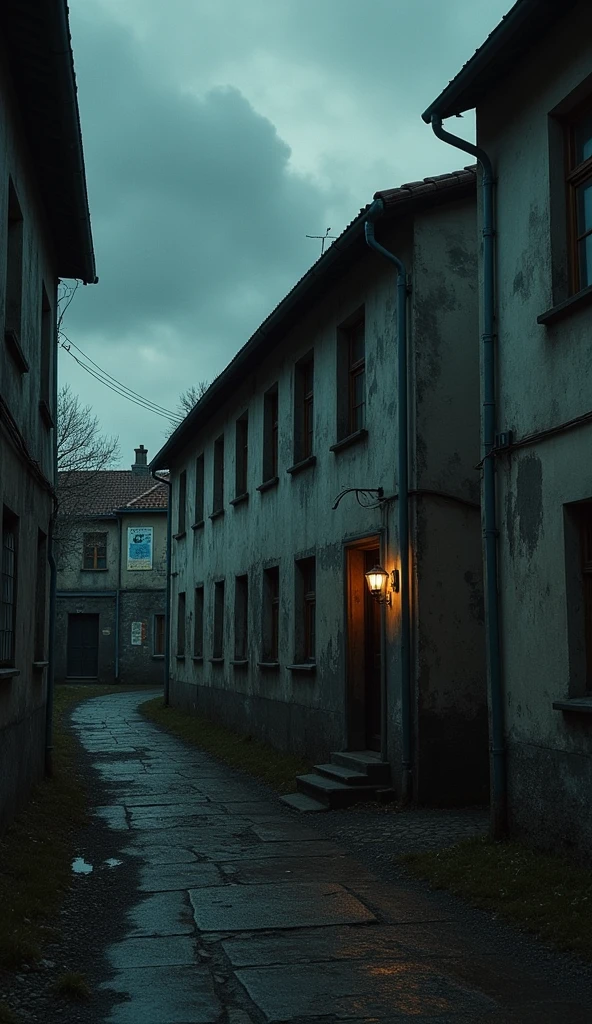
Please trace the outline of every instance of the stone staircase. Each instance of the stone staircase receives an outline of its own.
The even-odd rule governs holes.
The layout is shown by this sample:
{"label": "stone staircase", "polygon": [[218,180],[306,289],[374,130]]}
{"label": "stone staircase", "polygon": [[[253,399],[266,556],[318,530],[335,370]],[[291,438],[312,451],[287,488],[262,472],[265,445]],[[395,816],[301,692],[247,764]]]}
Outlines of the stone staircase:
{"label": "stone staircase", "polygon": [[281,797],[281,801],[288,806],[303,812],[311,812],[345,808],[355,803],[378,800],[382,802],[394,801],[395,795],[390,784],[390,765],[380,759],[380,755],[372,751],[345,751],[332,753],[331,763],[315,765],[313,773],[297,776],[297,792]]}

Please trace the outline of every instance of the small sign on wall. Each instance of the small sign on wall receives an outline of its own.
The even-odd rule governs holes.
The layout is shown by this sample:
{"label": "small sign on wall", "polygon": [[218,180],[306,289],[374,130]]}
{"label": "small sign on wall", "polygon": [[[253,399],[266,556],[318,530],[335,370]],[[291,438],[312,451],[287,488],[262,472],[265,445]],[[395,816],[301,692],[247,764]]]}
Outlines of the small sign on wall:
{"label": "small sign on wall", "polygon": [[127,567],[128,571],[145,570],[151,570],[153,566],[153,527],[144,527],[134,528],[128,527],[128,548]]}
{"label": "small sign on wall", "polygon": [[138,646],[142,644],[143,636],[143,623],[140,621],[134,621],[131,625],[131,645]]}

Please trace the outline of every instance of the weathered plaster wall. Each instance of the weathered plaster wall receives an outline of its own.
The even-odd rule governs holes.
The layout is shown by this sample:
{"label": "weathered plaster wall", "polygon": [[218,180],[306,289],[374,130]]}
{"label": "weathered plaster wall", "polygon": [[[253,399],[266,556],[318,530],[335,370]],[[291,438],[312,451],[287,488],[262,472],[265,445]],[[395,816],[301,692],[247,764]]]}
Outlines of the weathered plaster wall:
{"label": "weathered plaster wall", "polygon": [[[344,277],[243,384],[173,466],[173,522],[177,521],[178,478],[181,470],[187,470],[188,520],[192,523],[196,456],[205,451],[205,526],[173,542],[171,698],[174,704],[201,709],[241,730],[316,759],[348,744],[345,627],[344,544],[357,537],[381,535],[382,562],[389,571],[398,564],[397,505],[392,501],[381,510],[362,509],[351,494],[332,512],[332,501],[344,487],[383,487],[388,495],[396,492],[396,434],[397,355],[395,325],[395,276],[390,264],[368,251],[363,262]],[[414,386],[421,390],[412,431],[412,480],[473,500],[478,444],[478,396],[472,385],[479,371],[475,322],[476,298],[468,269],[474,265],[474,206],[467,201],[440,221],[436,213],[417,226],[417,244],[422,264],[414,281],[412,320],[417,359],[411,358]],[[421,699],[434,714],[431,737],[450,725],[451,688],[463,686],[462,705],[456,712],[457,736],[462,747],[461,715],[469,732],[474,728],[479,701],[483,713],[482,620],[474,610],[480,600],[479,515],[457,503],[449,503],[443,513],[425,500],[428,527],[437,520],[434,565],[424,551],[415,563],[416,585],[412,614],[421,616],[422,602],[435,630],[443,579],[448,587],[460,664],[453,669],[443,654],[431,668],[429,696]],[[366,347],[367,439],[337,454],[328,450],[337,439],[337,326],[365,305]],[[294,658],[294,558],[316,556],[317,670],[312,676],[289,671]],[[293,464],[294,366],[313,347],[315,363],[315,465],[292,477],[285,471]],[[399,607],[397,597],[386,615],[388,752],[398,784],[400,749]],[[260,671],[263,569],[277,563],[280,568],[280,667],[275,671]],[[261,494],[255,489],[262,481],[263,394],[279,382],[279,484]],[[235,575],[249,573],[248,667],[233,666]],[[235,420],[249,409],[249,499],[233,508],[228,502],[234,495]],[[213,594],[215,581],[225,579],[225,663],[212,665]],[[225,512],[212,521],[213,441],[225,432]],[[193,587],[204,584],[204,660],[192,659]],[[412,268],[414,236],[411,224],[379,234]],[[445,751],[434,770],[428,745],[421,752],[424,775],[446,786],[449,759]],[[186,592],[186,655],[175,657],[178,592]],[[447,621],[438,632],[438,642],[449,644]],[[457,544],[457,560],[439,552]],[[428,409],[439,425],[430,434]],[[419,538],[413,535],[411,555],[418,554]],[[422,789],[428,801],[433,795],[428,780]],[[467,766],[474,767],[468,745],[464,748]],[[452,423],[449,449],[443,425]],[[455,785],[462,786],[463,778],[454,767]],[[414,467],[417,451],[423,452],[420,469]]]}
{"label": "weathered plaster wall", "polygon": [[[582,692],[582,631],[573,628],[576,609],[569,579],[577,575],[577,544],[570,549],[568,503],[592,498],[592,472],[589,459],[591,427],[585,427],[525,448],[497,462],[502,649],[511,823],[516,830],[529,833],[544,845],[574,845],[584,852],[592,850],[592,829],[587,801],[590,792],[592,745],[589,717],[563,714],[552,709],[552,701]],[[589,78],[592,61],[592,10],[582,3],[565,18],[478,112],[479,142],[492,157],[497,179],[498,429],[513,429],[515,438],[565,422],[592,409],[592,352],[590,346],[591,308],[576,309],[552,327],[538,325],[535,318],[566,297],[567,281],[563,181],[558,185],[557,169],[562,177],[563,150],[559,124],[552,114]]]}
{"label": "weathered plaster wall", "polygon": [[[58,546],[57,571],[57,591],[95,593],[103,591],[116,591],[119,586],[119,524],[115,516],[90,519],[67,521],[62,528],[62,539]],[[106,570],[83,569],[83,538],[86,533],[103,533],[107,534],[106,547]]]}
{"label": "weathered plaster wall", "polygon": [[[35,183],[14,104],[14,94],[4,77],[5,61],[0,60],[0,328],[0,378],[2,395],[26,442],[29,452],[50,480],[53,476],[51,455],[52,431],[40,417],[39,404],[42,390],[41,301],[43,284],[55,313],[57,279]],[[0,425],[0,514],[4,505],[19,518],[19,551],[15,667],[19,674],[8,678],[0,678],[0,831],[25,801],[33,784],[40,779],[43,771],[46,687],[45,670],[32,668],[35,657],[35,600],[38,530],[48,533],[52,499],[36,483],[25,461],[10,441],[8,433]],[[17,369],[4,342],[7,258],[6,226],[9,176],[13,179],[23,215],[23,264],[21,345],[29,365],[29,372],[22,373]],[[53,350],[47,353],[51,372]],[[49,578],[47,573],[46,600],[47,605]],[[47,648],[47,622],[46,618],[45,653]]]}

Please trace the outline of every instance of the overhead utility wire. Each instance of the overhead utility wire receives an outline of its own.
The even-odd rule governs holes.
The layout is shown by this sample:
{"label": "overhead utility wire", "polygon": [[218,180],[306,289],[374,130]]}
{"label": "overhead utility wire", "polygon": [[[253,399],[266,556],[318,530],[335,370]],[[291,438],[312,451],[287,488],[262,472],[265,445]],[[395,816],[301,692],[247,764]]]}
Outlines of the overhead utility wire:
{"label": "overhead utility wire", "polygon": [[[180,417],[166,409],[146,399],[122,383],[105,371],[72,342],[67,338],[67,344],[61,342],[61,347],[84,369],[92,376],[111,390],[135,404],[149,411],[168,419],[172,422],[179,423]],[[96,371],[89,366],[75,355],[70,346],[76,348],[86,360],[96,367]]]}
{"label": "overhead utility wire", "polygon": [[66,339],[67,347],[62,341],[61,346],[67,350],[69,345],[74,348],[81,354],[85,360],[93,365],[100,374],[107,378],[124,391],[132,395],[146,405],[151,407],[160,412],[178,419],[178,417],[167,409],[155,403],[129,388],[116,378],[105,370],[90,357],[78,346],[62,331],[60,331],[61,336]]}
{"label": "overhead utility wire", "polygon": [[155,408],[151,408],[148,404],[135,398],[116,387],[103,377],[102,377],[92,369],[81,361],[68,347],[62,346],[77,363],[82,368],[97,380],[103,384],[115,393],[142,408],[148,411],[167,419],[174,424],[178,424],[179,418],[174,416],[172,413],[162,412]]}

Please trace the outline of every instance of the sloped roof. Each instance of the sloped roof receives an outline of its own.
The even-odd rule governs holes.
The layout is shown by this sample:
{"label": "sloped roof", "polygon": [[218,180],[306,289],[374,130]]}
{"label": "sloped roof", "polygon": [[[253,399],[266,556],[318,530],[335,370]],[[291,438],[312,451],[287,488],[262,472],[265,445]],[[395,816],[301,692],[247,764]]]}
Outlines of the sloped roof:
{"label": "sloped roof", "polygon": [[[171,457],[179,451],[233,392],[246,373],[251,372],[283,337],[286,333],[345,272],[368,252],[364,234],[365,216],[369,208],[370,204],[364,207],[320,258],[312,266],[273,310],[207,390],[150,463],[151,470],[167,468]],[[390,221],[410,216],[430,207],[469,197],[476,192],[476,171],[473,166],[462,170],[407,183],[397,188],[375,192],[374,198],[383,200],[385,213],[382,221]]]}
{"label": "sloped roof", "polygon": [[[165,483],[155,483],[153,487],[128,502],[124,508],[132,510],[161,509],[167,509],[168,505],[169,486]],[[162,478],[168,480],[168,475]]]}
{"label": "sloped roof", "polygon": [[86,283],[95,283],[96,277],[73,58],[68,21],[67,0],[2,0],[0,4],[0,38],[3,44],[2,55],[8,66],[23,127],[56,255],[56,270],[60,277],[77,278]]}
{"label": "sloped roof", "polygon": [[580,0],[518,0],[449,84],[422,114],[423,121],[430,123],[433,114],[445,119],[476,107],[492,87],[506,75],[539,41],[552,27],[557,20],[566,16]]}
{"label": "sloped roof", "polygon": [[88,471],[64,472],[58,474],[57,491],[61,514],[87,517],[111,515],[126,508],[145,509],[153,508],[166,510],[168,502],[168,487],[164,484],[155,483],[152,477],[146,474],[135,473],[130,470],[104,470],[96,472]]}

